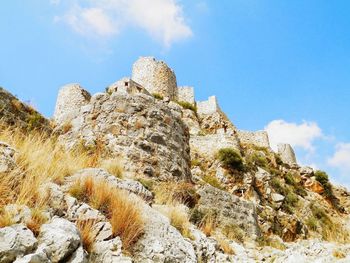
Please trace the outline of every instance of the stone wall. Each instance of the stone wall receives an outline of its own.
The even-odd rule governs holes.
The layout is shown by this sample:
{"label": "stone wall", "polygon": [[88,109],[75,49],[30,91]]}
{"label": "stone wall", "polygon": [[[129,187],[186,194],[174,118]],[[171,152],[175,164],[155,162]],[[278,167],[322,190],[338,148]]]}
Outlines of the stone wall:
{"label": "stone wall", "polygon": [[178,87],[178,91],[177,98],[178,101],[189,102],[187,103],[195,104],[194,89],[193,87],[185,86],[181,87]]}
{"label": "stone wall", "polygon": [[188,180],[191,178],[190,169],[190,160],[189,133],[187,128],[181,120],[181,111],[178,112],[177,117],[173,112],[177,110],[170,108],[167,103],[157,100],[151,96],[140,93],[138,94],[132,94],[115,92],[110,95],[106,93],[99,93],[94,95],[88,105],[81,107],[80,111],[71,122],[72,126],[71,130],[67,133],[60,136],[60,139],[68,148],[73,147],[78,143],[82,143],[90,148],[100,145],[113,157],[121,159],[126,173],[132,175],[142,175],[142,174],[162,180]]}
{"label": "stone wall", "polygon": [[210,135],[201,136],[197,136],[193,135],[190,139],[190,143],[191,151],[194,151],[198,153],[203,156],[212,157],[221,149],[224,148],[230,148],[241,149],[237,140],[234,136],[222,134],[208,134]]}
{"label": "stone wall", "polygon": [[259,147],[264,147],[269,148],[270,146],[269,139],[268,135],[266,131],[258,131],[254,132],[248,131],[239,130],[237,133],[239,139],[241,143],[248,144],[252,144]]}
{"label": "stone wall", "polygon": [[110,93],[117,92],[133,94],[142,93],[148,95],[150,95],[150,93],[143,87],[139,84],[127,77],[125,77],[109,86],[108,85],[107,92]]}
{"label": "stone wall", "polygon": [[210,96],[207,101],[201,101],[197,102],[197,112],[199,116],[208,115],[221,111],[217,101],[216,96]]}
{"label": "stone wall", "polygon": [[167,64],[162,61],[158,61],[152,57],[140,57],[134,64],[132,70],[132,79],[144,87],[152,94],[156,93],[161,95],[165,97],[168,97],[172,100],[176,100],[177,94],[177,86],[176,77],[174,71],[167,66]]}
{"label": "stone wall", "polygon": [[74,83],[75,84],[68,84],[62,87],[59,91],[57,99],[56,104],[55,110],[53,118],[57,125],[61,125],[69,122],[80,109],[84,105],[88,104],[91,97],[91,95],[78,84]]}

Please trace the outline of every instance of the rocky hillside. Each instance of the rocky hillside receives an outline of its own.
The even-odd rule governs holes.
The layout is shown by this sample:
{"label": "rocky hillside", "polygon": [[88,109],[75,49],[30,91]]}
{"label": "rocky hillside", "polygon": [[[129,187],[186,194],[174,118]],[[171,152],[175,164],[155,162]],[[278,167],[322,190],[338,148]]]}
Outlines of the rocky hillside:
{"label": "rocky hillside", "polygon": [[277,153],[270,148],[268,136],[264,131],[239,131],[221,110],[215,97],[210,97],[207,101],[195,102],[193,87],[177,87],[175,73],[163,62],[148,57],[141,58],[134,64],[131,78],[124,78],[110,85],[105,91],[92,95],[78,84],[68,84],[60,90],[53,119],[48,120],[4,90],[0,89],[0,262],[34,263],[47,262],[189,262],[350,262],[350,193],[344,188],[332,185],[326,173],[298,165],[291,145],[281,144]]}

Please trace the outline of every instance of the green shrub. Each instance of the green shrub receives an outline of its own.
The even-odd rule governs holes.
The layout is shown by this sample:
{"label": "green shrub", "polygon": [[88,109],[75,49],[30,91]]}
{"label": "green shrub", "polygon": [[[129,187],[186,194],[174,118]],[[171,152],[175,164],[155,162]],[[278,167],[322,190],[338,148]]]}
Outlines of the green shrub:
{"label": "green shrub", "polygon": [[295,181],[294,177],[291,173],[287,173],[284,178],[286,183],[293,186],[297,185],[296,181]]}
{"label": "green shrub", "polygon": [[218,158],[226,168],[241,171],[245,170],[244,169],[244,167],[243,160],[239,152],[232,148],[222,148],[224,149],[220,149],[218,153]]}
{"label": "green shrub", "polygon": [[185,109],[188,109],[193,111],[196,112],[197,110],[196,106],[188,102],[182,101],[177,101],[177,103]]}
{"label": "green shrub", "polygon": [[315,172],[315,176],[317,181],[318,181],[323,185],[327,184],[328,182],[329,184],[329,178],[327,174],[328,173],[326,173],[323,171],[322,171],[319,170]]}
{"label": "green shrub", "polygon": [[207,175],[206,175],[202,178],[203,180],[204,181],[212,186],[221,190],[225,189],[224,188],[222,185],[215,176]]}
{"label": "green shrub", "polygon": [[196,225],[199,225],[203,220],[206,214],[198,209],[199,208],[193,208],[190,213],[190,221]]}
{"label": "green shrub", "polygon": [[327,173],[323,171],[319,171],[319,170],[315,172],[315,176],[317,181],[320,182],[324,189],[323,195],[330,200],[335,207],[339,206],[338,205],[337,198],[334,196],[332,186],[329,181],[329,178]]}
{"label": "green shrub", "polygon": [[139,181],[147,190],[152,191],[154,188],[154,181],[150,179],[140,178],[138,178],[137,181]]}
{"label": "green shrub", "polygon": [[268,161],[266,157],[262,154],[258,152],[254,152],[253,154],[248,157],[248,161],[254,165],[261,167],[268,167]]}
{"label": "green shrub", "polygon": [[305,222],[308,228],[313,231],[317,231],[317,225],[318,227],[317,220],[313,215],[312,217],[308,218],[306,222]]}
{"label": "green shrub", "polygon": [[294,207],[297,205],[299,199],[298,199],[297,195],[296,195],[292,192],[288,192],[285,197],[284,202],[288,205]]}
{"label": "green shrub", "polygon": [[164,97],[160,94],[156,93],[154,93],[152,94],[154,98],[159,100],[163,100]]}

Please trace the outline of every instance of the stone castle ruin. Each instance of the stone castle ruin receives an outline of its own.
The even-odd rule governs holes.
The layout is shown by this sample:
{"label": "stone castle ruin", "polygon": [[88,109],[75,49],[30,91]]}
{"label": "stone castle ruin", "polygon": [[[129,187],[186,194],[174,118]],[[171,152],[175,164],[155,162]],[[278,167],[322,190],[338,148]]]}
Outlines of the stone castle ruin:
{"label": "stone castle ruin", "polygon": [[[217,98],[213,95],[205,101],[195,101],[194,88],[189,86],[178,87],[174,71],[163,61],[158,61],[152,57],[141,57],[133,65],[131,78],[125,77],[107,87],[106,93],[99,93],[92,96],[78,84],[68,84],[59,91],[53,120],[60,126],[69,123],[73,124],[71,131],[64,135],[67,141],[73,141],[78,137],[88,144],[93,144],[98,140],[102,140],[109,149],[117,154],[124,154],[127,161],[125,163],[129,171],[158,176],[169,177],[190,178],[190,151],[209,156],[213,156],[219,149],[229,147],[240,150],[241,145],[248,144],[271,149],[268,134],[264,131],[255,132],[238,130],[220,108]],[[296,166],[296,160],[294,152],[290,145],[279,146],[279,153],[286,163]],[[185,102],[191,105],[197,110],[188,109],[180,105]],[[177,149],[177,153],[168,151],[169,148]],[[141,167],[135,163],[143,163]],[[167,156],[167,162],[163,157]]]}

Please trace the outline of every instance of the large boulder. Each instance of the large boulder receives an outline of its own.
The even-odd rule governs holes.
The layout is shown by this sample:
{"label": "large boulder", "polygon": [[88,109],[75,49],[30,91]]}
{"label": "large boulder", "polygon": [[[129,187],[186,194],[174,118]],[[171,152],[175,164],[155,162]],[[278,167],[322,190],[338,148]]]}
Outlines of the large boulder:
{"label": "large boulder", "polygon": [[197,262],[194,249],[190,242],[183,237],[177,229],[170,225],[169,219],[147,205],[143,205],[143,213],[146,222],[144,231],[144,235],[140,238],[134,246],[133,254],[135,262],[156,262],[191,263]]}
{"label": "large boulder", "polygon": [[0,263],[6,263],[13,262],[17,257],[21,257],[26,254],[32,252],[36,248],[37,244],[37,240],[32,233],[26,226],[21,224],[16,224],[18,225],[13,225],[9,227],[0,228]]}
{"label": "large boulder", "polygon": [[46,224],[42,225],[38,239],[42,247],[49,258],[53,262],[63,262],[73,255],[76,250],[77,250],[81,243],[79,232],[76,226],[72,223],[65,219],[61,218],[53,218],[52,221]]}
{"label": "large boulder", "polygon": [[197,208],[201,213],[206,214],[210,213],[215,214],[217,221],[218,225],[222,227],[233,225],[240,227],[245,234],[247,239],[253,240],[257,238],[260,234],[260,233],[257,221],[257,216],[256,209],[254,203],[245,200],[233,195],[229,193],[218,189],[209,185],[206,185],[197,192],[200,196],[199,202]]}
{"label": "large boulder", "polygon": [[144,174],[148,176],[156,177],[161,180],[175,179],[180,180],[190,180],[190,160],[189,133],[187,128],[180,118],[173,114],[173,110],[168,107],[166,103],[156,100],[151,96],[143,94],[131,94],[115,92],[110,95],[106,93],[95,94],[88,105],[81,107],[78,113],[71,121],[72,126],[70,131],[60,137],[60,139],[68,148],[80,145],[93,149],[102,145],[104,152],[108,152],[113,157],[120,158],[125,170],[125,174]]}

